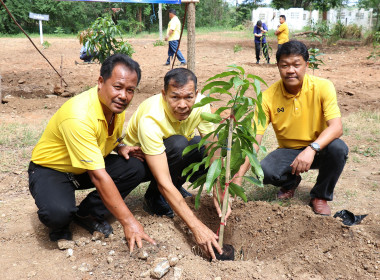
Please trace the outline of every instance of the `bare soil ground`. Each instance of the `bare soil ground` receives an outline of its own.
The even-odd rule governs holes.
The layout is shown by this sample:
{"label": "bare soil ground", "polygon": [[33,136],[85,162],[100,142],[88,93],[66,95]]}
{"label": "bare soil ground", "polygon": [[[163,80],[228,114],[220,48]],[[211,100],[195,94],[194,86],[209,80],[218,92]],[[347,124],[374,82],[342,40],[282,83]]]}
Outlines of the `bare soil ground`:
{"label": "bare soil ground", "polygon": [[[160,244],[159,248],[145,247],[150,256],[145,260],[139,259],[137,255],[130,256],[119,223],[111,219],[115,231],[113,237],[106,239],[94,237],[73,223],[71,227],[75,244],[72,257],[68,257],[68,250],[58,250],[57,243],[48,241],[48,231],[38,220],[34,202],[28,190],[28,182],[26,169],[34,143],[19,145],[16,138],[14,145],[1,143],[0,198],[0,279],[123,279],[149,278],[149,270],[160,257],[177,256],[180,261],[161,279],[380,279],[380,174],[379,123],[380,87],[380,62],[367,60],[370,49],[353,42],[343,42],[331,47],[321,47],[325,64],[315,74],[332,80],[336,88],[345,126],[344,139],[352,152],[336,188],[334,201],[330,203],[333,213],[345,209],[357,214],[368,214],[361,224],[351,227],[345,226],[337,218],[316,216],[308,206],[309,192],[315,181],[316,173],[305,174],[294,199],[287,203],[281,203],[275,199],[276,190],[270,186],[260,191],[249,185],[249,196],[253,201],[246,203],[235,201],[232,215],[228,223],[225,241],[235,247],[237,260],[233,262],[210,262],[201,256],[186,225],[177,217],[173,219],[149,216],[142,208],[141,192],[134,193],[125,199],[127,204],[145,228],[146,232]],[[26,39],[0,38],[0,70],[3,98],[9,102],[0,106],[0,126],[9,130],[13,125],[39,133],[52,115],[68,99],[53,95],[54,87],[61,84],[57,75]],[[236,37],[232,34],[215,33],[197,36],[196,55],[196,71],[201,89],[209,77],[225,70],[227,65],[234,64],[243,66],[247,72],[261,76],[269,85],[280,78],[275,65],[255,64],[253,40]],[[68,84],[64,92],[73,95],[95,85],[99,74],[100,64],[77,65],[80,46],[77,39],[44,38],[51,43],[51,47],[42,51],[59,71],[62,57],[64,78]],[[169,67],[164,66],[168,46],[153,47],[154,38],[130,39],[136,53],[132,56],[141,64],[143,75],[139,89],[126,113],[128,118],[141,101],[159,92],[163,84],[163,78]],[[205,224],[216,231],[219,223],[209,196],[204,194],[201,207],[196,213]],[[236,53],[232,50],[236,44],[242,45],[242,50]],[[186,54],[186,37],[181,46],[182,53]],[[77,198],[82,199],[87,192],[80,192]],[[188,199],[189,206],[193,205],[192,199]],[[269,144],[273,150],[276,143]]]}

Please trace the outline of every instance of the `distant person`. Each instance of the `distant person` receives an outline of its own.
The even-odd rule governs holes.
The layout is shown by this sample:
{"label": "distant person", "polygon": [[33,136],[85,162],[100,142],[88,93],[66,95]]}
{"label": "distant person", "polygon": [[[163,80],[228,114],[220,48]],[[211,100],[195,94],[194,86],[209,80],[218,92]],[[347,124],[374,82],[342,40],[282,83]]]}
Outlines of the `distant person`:
{"label": "distant person", "polygon": [[270,63],[270,59],[268,53],[268,49],[266,43],[266,34],[268,31],[267,25],[260,20],[259,20],[255,26],[254,27],[254,31],[253,31],[255,38],[256,61],[256,64],[259,64],[260,58],[261,46],[263,50],[263,53],[266,59],[268,64]]}
{"label": "distant person", "polygon": [[[142,239],[155,243],[144,231],[142,226],[133,215],[124,202],[124,198],[145,179],[150,179],[150,173],[142,161],[143,157],[140,147],[128,147],[119,143],[125,120],[125,110],[132,99],[141,78],[141,72],[139,64],[124,54],[116,54],[107,58],[101,67],[97,86],[72,98],[63,104],[50,120],[45,130],[33,151],[28,171],[29,177],[29,187],[38,209],[37,213],[40,221],[50,229],[50,241],[56,241],[62,239],[71,240],[72,236],[69,226],[73,220],[91,233],[95,231],[101,232],[107,237],[114,231],[106,219],[107,215],[111,213],[120,222],[131,252],[136,242],[138,247],[142,246]],[[86,198],[76,205],[75,194],[76,190],[97,188],[88,194]],[[120,154],[111,154],[112,150]]]}
{"label": "distant person", "polygon": [[286,22],[286,16],[284,15],[280,15],[279,20],[280,24],[275,32],[276,37],[277,35],[278,43],[278,50],[281,48],[282,44],[283,44],[289,41],[289,31],[288,26]]}
{"label": "distant person", "polygon": [[[165,64],[166,65],[170,65],[170,60],[174,55],[179,45],[180,34],[181,30],[181,25],[180,21],[176,15],[176,10],[174,9],[169,9],[169,16],[170,20],[168,24],[167,34],[164,41],[168,41],[169,45],[168,50],[168,58]],[[178,49],[177,53],[177,57],[180,62],[180,65],[186,65],[186,61],[180,50]]]}
{"label": "distant person", "polygon": [[[307,172],[311,169],[319,169],[319,173],[315,184],[310,193],[311,198],[310,205],[316,214],[325,215],[330,215],[331,211],[327,201],[333,201],[333,191],[345,165],[348,153],[348,147],[340,138],[343,132],[341,114],[337,102],[336,92],[333,84],[328,80],[306,74],[309,62],[309,54],[306,46],[300,41],[291,41],[284,44],[276,53],[277,65],[281,78],[267,89],[263,94],[262,104],[266,117],[266,124],[258,124],[256,140],[260,146],[266,127],[271,123],[277,139],[279,147],[264,158],[261,163],[264,174],[264,184],[270,184],[280,187],[277,197],[282,200],[292,198],[301,181],[301,173]],[[247,159],[238,172],[239,178],[234,181],[241,185],[241,178],[250,167],[249,161]],[[255,146],[257,152],[259,146]],[[255,120],[257,124],[257,114]]]}
{"label": "distant person", "polygon": [[86,63],[91,63],[91,62],[93,58],[93,54],[89,49],[89,43],[88,41],[81,47],[80,54],[80,59],[84,61]]}
{"label": "distant person", "polygon": [[[197,79],[193,72],[184,68],[175,68],[167,73],[164,78],[164,84],[161,94],[154,95],[141,103],[129,121],[126,132],[125,144],[133,146],[141,146],[141,150],[145,155],[145,159],[154,177],[147,190],[144,197],[144,209],[150,213],[162,216],[174,217],[174,211],[188,226],[192,232],[198,245],[208,254],[215,258],[213,247],[215,247],[220,254],[221,250],[217,241],[217,236],[197,218],[185,202],[184,197],[192,195],[182,187],[186,177],[182,178],[182,171],[192,163],[201,162],[206,153],[204,145],[199,149],[194,149],[183,157],[182,153],[185,148],[191,145],[199,144],[202,137],[214,131],[213,124],[201,118],[203,112],[211,113],[210,104],[192,109],[193,105],[204,97],[197,91]],[[193,181],[207,172],[202,165],[196,173],[189,180]],[[215,195],[214,194],[214,204],[219,215],[221,212]],[[215,140],[211,135],[209,141]],[[196,129],[201,136],[195,134]],[[228,216],[230,211],[229,207]]]}

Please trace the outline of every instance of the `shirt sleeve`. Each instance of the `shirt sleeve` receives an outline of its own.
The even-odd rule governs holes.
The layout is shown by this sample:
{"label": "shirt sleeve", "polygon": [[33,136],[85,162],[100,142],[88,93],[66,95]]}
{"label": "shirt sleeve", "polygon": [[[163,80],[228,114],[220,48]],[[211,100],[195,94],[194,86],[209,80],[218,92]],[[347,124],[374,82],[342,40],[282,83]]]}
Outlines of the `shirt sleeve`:
{"label": "shirt sleeve", "polygon": [[339,117],[341,117],[341,115],[339,107],[337,103],[336,91],[334,86],[332,82],[327,80],[325,80],[325,82],[321,88],[320,91],[322,103],[322,107],[324,115],[324,117],[326,121]]}
{"label": "shirt sleeve", "polygon": [[[205,120],[201,117],[201,120],[198,126],[198,130],[200,134],[205,135],[213,131],[214,131],[214,127],[213,123],[210,122]],[[202,107],[202,112],[204,112],[211,113],[211,109],[210,104],[208,104]]]}
{"label": "shirt sleeve", "polygon": [[148,117],[144,117],[139,120],[138,129],[138,135],[139,143],[141,144],[141,148],[144,153],[148,155],[157,155],[161,154],[165,151],[165,147],[163,141],[164,135],[160,127],[156,122],[156,121]]}
{"label": "shirt sleeve", "polygon": [[281,24],[278,28],[278,30],[280,33],[284,31],[286,28],[285,29],[285,24]]}
{"label": "shirt sleeve", "polygon": [[90,125],[81,120],[75,119],[68,119],[63,122],[59,125],[59,129],[62,134],[63,139],[67,148],[70,158],[73,167],[78,168],[89,170],[95,170],[105,168],[104,159],[101,151],[99,147],[98,142],[94,128]]}

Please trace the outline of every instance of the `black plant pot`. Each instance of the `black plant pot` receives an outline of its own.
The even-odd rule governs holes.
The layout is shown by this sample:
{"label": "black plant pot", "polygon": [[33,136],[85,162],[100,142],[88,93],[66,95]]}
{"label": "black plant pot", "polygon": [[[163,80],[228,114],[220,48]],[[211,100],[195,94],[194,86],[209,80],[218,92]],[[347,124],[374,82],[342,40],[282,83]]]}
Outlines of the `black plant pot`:
{"label": "black plant pot", "polygon": [[228,244],[224,244],[222,249],[223,251],[223,253],[221,254],[218,253],[214,247],[214,252],[217,260],[228,261],[233,261],[234,259],[234,253],[235,251],[233,246]]}

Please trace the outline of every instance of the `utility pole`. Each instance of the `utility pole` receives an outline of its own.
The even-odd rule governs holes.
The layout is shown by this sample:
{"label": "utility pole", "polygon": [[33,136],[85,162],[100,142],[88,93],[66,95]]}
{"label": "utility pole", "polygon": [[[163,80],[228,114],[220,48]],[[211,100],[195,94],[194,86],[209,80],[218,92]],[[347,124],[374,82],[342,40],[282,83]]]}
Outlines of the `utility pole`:
{"label": "utility pole", "polygon": [[162,3],[159,3],[159,10],[158,14],[159,20],[159,40],[161,41],[163,40],[162,27]]}

